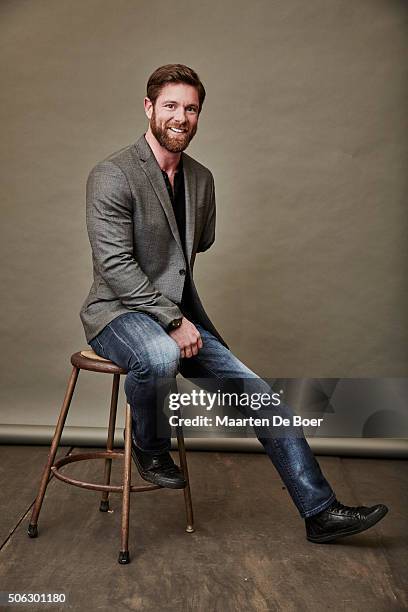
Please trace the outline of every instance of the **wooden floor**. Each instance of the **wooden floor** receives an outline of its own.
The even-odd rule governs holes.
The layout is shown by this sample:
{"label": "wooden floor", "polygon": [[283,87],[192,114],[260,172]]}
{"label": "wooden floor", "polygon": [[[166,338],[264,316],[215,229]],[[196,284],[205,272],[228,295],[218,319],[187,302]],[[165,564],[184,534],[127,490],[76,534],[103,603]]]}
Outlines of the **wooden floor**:
{"label": "wooden floor", "polygon": [[[182,491],[161,490],[132,495],[130,522],[131,564],[123,566],[118,564],[121,500],[119,493],[112,496],[112,513],[99,513],[99,493],[71,487],[53,478],[49,485],[39,521],[39,538],[32,540],[27,535],[27,526],[41,471],[49,448],[30,446],[1,446],[0,451],[0,592],[66,593],[65,605],[18,606],[18,610],[113,610],[228,612],[276,610],[291,611],[394,611],[408,609],[407,587],[408,547],[407,511],[408,473],[406,461],[318,457],[320,464],[340,500],[351,505],[385,503],[391,508],[387,517],[370,531],[326,545],[308,543],[304,536],[304,525],[273,467],[265,455],[188,452],[196,527],[196,533],[186,534]],[[103,461],[67,466],[71,474],[80,473],[83,479],[102,481]],[[116,462],[113,482],[119,482],[121,462]],[[60,454],[66,454],[70,449],[61,447]],[[134,482],[139,477],[133,469]]]}

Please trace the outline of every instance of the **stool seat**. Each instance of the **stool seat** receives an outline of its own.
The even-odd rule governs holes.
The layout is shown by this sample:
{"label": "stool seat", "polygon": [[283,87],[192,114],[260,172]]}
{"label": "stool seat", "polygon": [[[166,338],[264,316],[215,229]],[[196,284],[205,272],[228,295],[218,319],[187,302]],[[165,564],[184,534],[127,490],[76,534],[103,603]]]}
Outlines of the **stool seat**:
{"label": "stool seat", "polygon": [[103,358],[98,355],[91,349],[85,349],[76,353],[71,356],[71,364],[75,367],[85,370],[113,374],[127,374],[127,370],[120,367],[111,361]]}
{"label": "stool seat", "polygon": [[100,356],[92,349],[85,349],[80,351],[82,356],[92,359],[95,359],[101,361],[109,362],[111,360],[107,359],[106,359]]}

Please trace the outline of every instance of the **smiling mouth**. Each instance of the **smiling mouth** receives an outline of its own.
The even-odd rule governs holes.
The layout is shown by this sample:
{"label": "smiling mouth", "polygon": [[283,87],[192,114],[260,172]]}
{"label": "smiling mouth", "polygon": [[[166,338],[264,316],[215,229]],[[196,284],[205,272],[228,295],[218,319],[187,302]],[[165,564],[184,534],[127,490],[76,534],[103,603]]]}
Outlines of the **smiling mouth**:
{"label": "smiling mouth", "polygon": [[174,133],[181,134],[187,132],[187,130],[185,129],[178,128],[172,127],[167,128],[172,131]]}

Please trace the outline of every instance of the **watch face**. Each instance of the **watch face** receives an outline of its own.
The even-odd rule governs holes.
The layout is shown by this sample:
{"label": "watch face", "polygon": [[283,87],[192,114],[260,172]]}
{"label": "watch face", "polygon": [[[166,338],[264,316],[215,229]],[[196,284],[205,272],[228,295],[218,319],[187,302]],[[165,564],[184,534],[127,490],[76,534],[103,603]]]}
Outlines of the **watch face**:
{"label": "watch face", "polygon": [[182,323],[182,319],[174,319],[170,324],[170,329],[172,330],[176,329],[180,327]]}

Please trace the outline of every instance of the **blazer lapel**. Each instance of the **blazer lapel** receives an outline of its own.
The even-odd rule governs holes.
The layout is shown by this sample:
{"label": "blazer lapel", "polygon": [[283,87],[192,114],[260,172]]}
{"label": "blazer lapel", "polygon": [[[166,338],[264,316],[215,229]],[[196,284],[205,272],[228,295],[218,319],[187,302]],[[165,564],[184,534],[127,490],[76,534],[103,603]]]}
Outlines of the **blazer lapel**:
{"label": "blazer lapel", "polygon": [[164,210],[170,227],[174,237],[181,250],[183,251],[183,249],[174,213],[173,208],[161,170],[154,155],[143,135],[135,144],[136,148],[138,152],[142,167],[149,179],[152,186]]}
{"label": "blazer lapel", "polygon": [[196,178],[195,174],[190,165],[190,160],[187,156],[183,154],[183,167],[185,188],[186,210],[186,252],[188,263],[190,266],[194,240],[196,220],[197,201]]}

